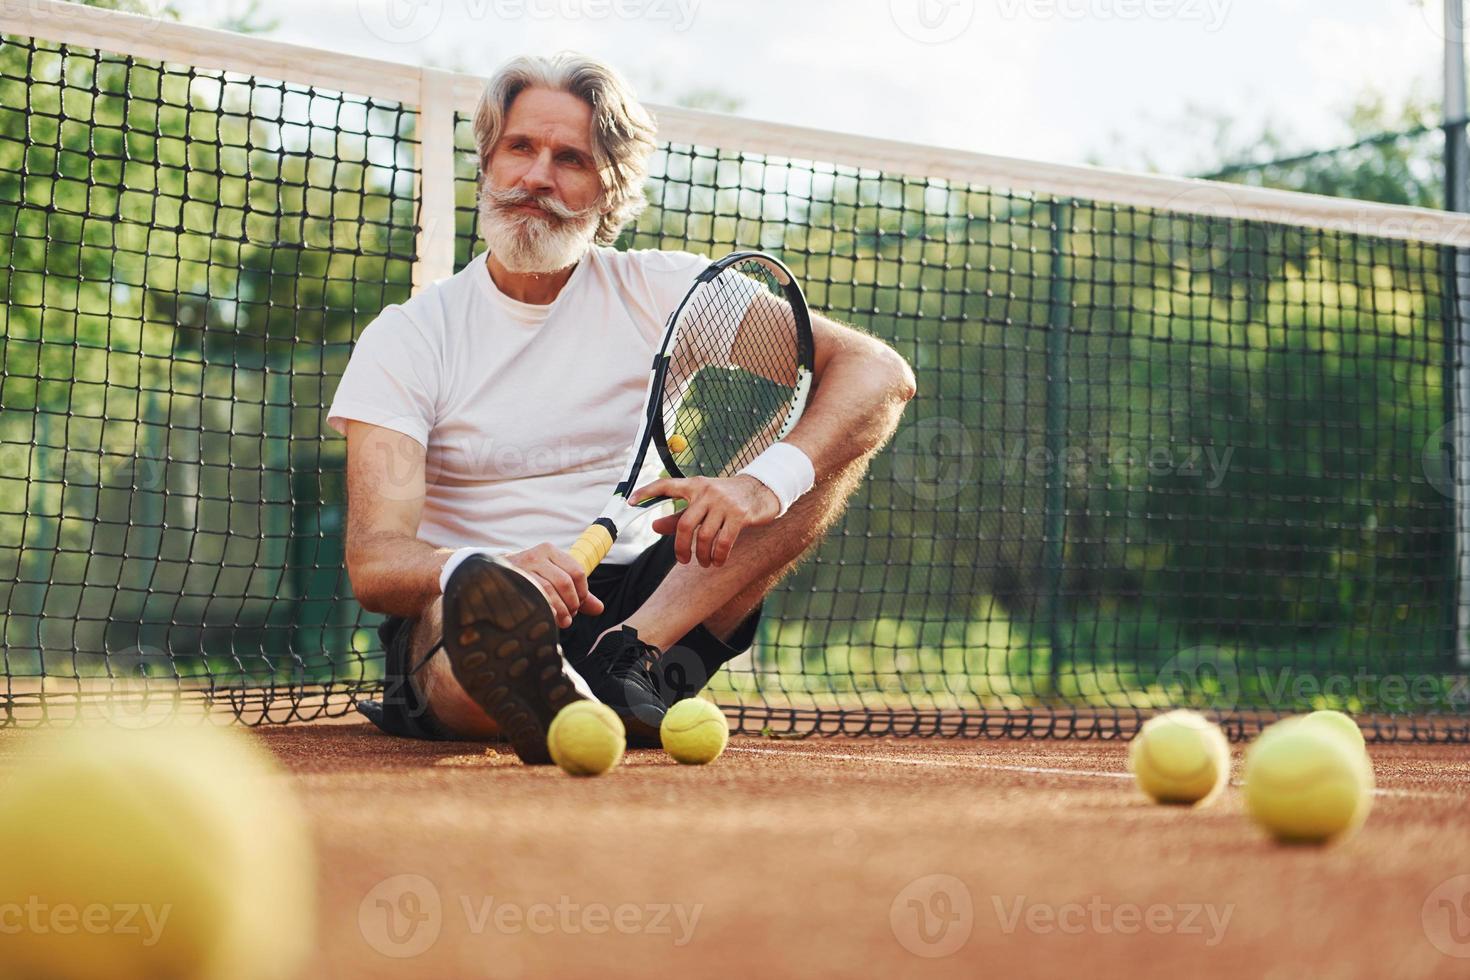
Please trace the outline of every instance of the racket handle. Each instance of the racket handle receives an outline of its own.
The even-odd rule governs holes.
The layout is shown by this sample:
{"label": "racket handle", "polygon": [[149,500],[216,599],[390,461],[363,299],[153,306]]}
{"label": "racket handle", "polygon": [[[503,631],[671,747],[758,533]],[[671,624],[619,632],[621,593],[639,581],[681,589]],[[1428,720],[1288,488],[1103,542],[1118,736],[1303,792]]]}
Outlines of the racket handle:
{"label": "racket handle", "polygon": [[585,574],[590,574],[602,561],[611,549],[616,536],[616,530],[609,520],[600,519],[588,527],[568,551],[580,564]]}

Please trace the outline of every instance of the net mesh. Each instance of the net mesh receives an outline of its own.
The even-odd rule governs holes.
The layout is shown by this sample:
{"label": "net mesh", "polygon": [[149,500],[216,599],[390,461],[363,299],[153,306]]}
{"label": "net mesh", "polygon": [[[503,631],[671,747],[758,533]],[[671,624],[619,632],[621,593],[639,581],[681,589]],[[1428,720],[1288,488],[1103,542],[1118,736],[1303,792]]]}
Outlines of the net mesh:
{"label": "net mesh", "polygon": [[[856,168],[841,162],[782,158],[742,150],[735,122],[715,148],[666,129],[646,186],[650,205],[618,245],[720,254],[745,247],[773,252],[796,273],[813,308],[890,341],[914,366],[920,393],[828,539],[769,599],[757,645],[716,678],[712,690],[745,731],[1118,736],[1160,706],[1202,706],[1240,733],[1281,712],[1335,706],[1363,715],[1380,738],[1470,738],[1470,669],[1455,653],[1461,609],[1454,426],[1465,256],[1448,247],[1381,235],[1351,216],[1326,228],[1234,217],[1226,207],[1158,209]],[[324,410],[356,336],[383,306],[408,297],[416,254],[417,110],[378,99],[5,35],[0,41],[0,278],[6,328],[0,377],[0,591],[4,604],[0,724],[62,717],[89,698],[179,696],[253,722],[340,712],[379,686],[382,650],[343,573],[343,443],[325,427]],[[455,123],[456,268],[476,256],[474,140],[463,115]]]}
{"label": "net mesh", "polygon": [[137,692],[169,691],[200,704],[217,701],[249,718],[311,716],[374,686],[376,665],[342,566],[343,446],[324,432],[323,411],[358,333],[384,305],[407,298],[414,251],[414,112],[407,107],[276,81],[4,36],[0,48],[0,284],[5,306],[0,403],[0,596],[3,600],[4,687],[0,689],[0,721],[74,714],[79,704],[95,702],[123,711]]}

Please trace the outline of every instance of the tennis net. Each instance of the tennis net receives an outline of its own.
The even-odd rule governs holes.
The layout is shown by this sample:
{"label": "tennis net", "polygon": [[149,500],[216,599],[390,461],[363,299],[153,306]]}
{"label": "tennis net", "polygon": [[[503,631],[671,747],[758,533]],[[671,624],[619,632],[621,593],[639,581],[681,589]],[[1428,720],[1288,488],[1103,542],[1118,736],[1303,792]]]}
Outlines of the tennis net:
{"label": "tennis net", "polygon": [[[799,275],[813,307],[889,340],[914,365],[920,393],[843,519],[811,559],[772,595],[756,647],[714,680],[713,691],[745,731],[1116,736],[1161,706],[1200,706],[1240,734],[1285,711],[1337,706],[1364,716],[1381,738],[1470,737],[1470,658],[1466,657],[1465,311],[1470,226],[1461,216],[1290,193],[1016,161],[659,108],[661,142],[647,187],[650,205],[619,247],[773,251]],[[0,281],[7,305],[0,391],[0,585],[4,668],[0,725],[69,718],[92,704],[125,716],[141,702],[219,710],[250,723],[339,714],[380,686],[381,649],[343,571],[343,445],[324,425],[325,408],[356,336],[381,308],[478,255],[471,114],[479,79],[354,59],[89,10],[86,19],[42,0],[0,19]]]}

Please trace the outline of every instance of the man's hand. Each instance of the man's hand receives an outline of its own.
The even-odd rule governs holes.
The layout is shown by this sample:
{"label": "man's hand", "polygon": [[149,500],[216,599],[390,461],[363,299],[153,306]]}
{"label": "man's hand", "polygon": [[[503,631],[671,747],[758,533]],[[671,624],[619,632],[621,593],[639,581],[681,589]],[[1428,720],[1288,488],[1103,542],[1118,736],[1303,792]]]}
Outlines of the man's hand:
{"label": "man's hand", "polygon": [[773,491],[751,475],[738,475],[724,478],[659,479],[635,491],[631,499],[635,502],[652,497],[661,496],[685,500],[689,505],[680,512],[656,520],[651,526],[659,534],[675,534],[675,552],[679,563],[688,563],[694,556],[702,567],[720,566],[725,563],[742,528],[770,524],[780,511],[780,502]]}
{"label": "man's hand", "polygon": [[589,591],[586,576],[577,560],[567,552],[546,542],[524,551],[503,555],[505,560],[530,576],[543,592],[555,615],[558,626],[564,628],[570,626],[574,615],[579,612],[591,615],[600,615],[604,610],[603,602]]}

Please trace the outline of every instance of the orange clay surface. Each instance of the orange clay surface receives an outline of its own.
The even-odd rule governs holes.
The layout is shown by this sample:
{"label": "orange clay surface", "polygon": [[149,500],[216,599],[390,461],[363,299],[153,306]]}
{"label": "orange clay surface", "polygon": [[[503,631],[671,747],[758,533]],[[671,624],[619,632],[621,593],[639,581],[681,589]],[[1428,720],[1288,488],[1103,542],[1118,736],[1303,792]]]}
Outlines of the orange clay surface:
{"label": "orange clay surface", "polygon": [[[1470,746],[1371,745],[1379,788],[1369,822],[1354,839],[1326,848],[1283,847],[1265,838],[1245,815],[1238,783],[1206,810],[1148,804],[1125,771],[1126,744],[1117,742],[734,738],[724,756],[708,767],[678,766],[657,751],[630,751],[621,768],[593,780],[520,765],[507,747],[399,741],[351,721],[264,729],[256,734],[285,764],[310,816],[321,857],[320,953],[310,974],[323,977],[722,976],[1435,977],[1470,976]],[[1244,747],[1233,745],[1236,779]]]}
{"label": "orange clay surface", "polygon": [[[1283,847],[1268,840],[1245,815],[1238,783],[1200,811],[1152,805],[1133,787],[1123,742],[737,737],[710,767],[679,766],[657,751],[632,751],[612,774],[588,779],[520,765],[508,747],[392,740],[356,719],[257,729],[251,733],[278,756],[306,810],[319,855],[320,923],[311,977],[915,976],[1238,977],[1470,977],[1470,747],[1462,745],[1371,745],[1379,788],[1369,822],[1355,838],[1329,847]],[[0,732],[0,774],[8,745],[17,735]],[[1244,747],[1232,745],[1236,779]]]}

